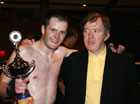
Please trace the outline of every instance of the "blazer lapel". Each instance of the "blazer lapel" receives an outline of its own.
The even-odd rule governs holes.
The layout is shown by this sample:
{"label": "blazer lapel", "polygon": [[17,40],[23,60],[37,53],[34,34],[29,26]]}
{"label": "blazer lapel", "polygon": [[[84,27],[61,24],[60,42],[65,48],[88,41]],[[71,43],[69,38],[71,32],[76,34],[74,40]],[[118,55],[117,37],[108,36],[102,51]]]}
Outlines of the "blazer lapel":
{"label": "blazer lapel", "polygon": [[85,102],[86,90],[86,86],[87,72],[88,58],[88,52],[89,51],[86,50],[82,51],[81,58],[82,58],[81,61],[82,59],[81,68],[82,69],[81,76],[82,90],[83,94],[82,92],[83,95],[81,96],[83,97],[82,100],[83,98],[82,104],[86,103]]}
{"label": "blazer lapel", "polygon": [[101,95],[101,103],[99,104],[112,104],[109,102],[113,102],[111,101],[112,89],[112,84],[111,86],[112,82],[112,76],[111,78],[112,74],[113,69],[112,71],[113,59],[113,53],[109,50],[111,49],[107,48],[107,52],[105,64],[103,78],[102,88]]}

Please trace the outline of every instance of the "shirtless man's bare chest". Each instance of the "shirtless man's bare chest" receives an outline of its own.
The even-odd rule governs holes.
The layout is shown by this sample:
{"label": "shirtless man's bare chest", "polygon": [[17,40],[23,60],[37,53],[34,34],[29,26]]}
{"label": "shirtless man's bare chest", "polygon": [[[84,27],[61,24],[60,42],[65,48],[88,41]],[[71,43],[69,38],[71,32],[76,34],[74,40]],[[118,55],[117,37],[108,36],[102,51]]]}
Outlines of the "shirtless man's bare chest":
{"label": "shirtless man's bare chest", "polygon": [[55,101],[57,86],[57,82],[58,76],[60,69],[64,56],[65,56],[63,52],[58,50],[59,51],[54,52],[51,56],[44,55],[37,51],[32,51],[35,53],[30,54],[30,58],[26,53],[26,56],[22,56],[28,61],[34,60],[36,65],[34,70],[29,76],[29,80],[28,89],[31,95],[33,96],[35,104],[53,104],[54,100]]}

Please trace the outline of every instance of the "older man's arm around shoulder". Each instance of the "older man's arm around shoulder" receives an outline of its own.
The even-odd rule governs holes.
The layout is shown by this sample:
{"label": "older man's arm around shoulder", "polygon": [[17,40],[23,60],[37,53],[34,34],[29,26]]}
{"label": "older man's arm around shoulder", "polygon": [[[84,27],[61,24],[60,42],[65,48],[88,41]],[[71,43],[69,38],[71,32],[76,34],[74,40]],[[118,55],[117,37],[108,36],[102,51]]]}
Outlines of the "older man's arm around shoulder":
{"label": "older man's arm around shoulder", "polygon": [[63,55],[65,56],[63,57],[67,57],[70,56],[71,53],[79,51],[75,49],[69,49],[63,46],[59,46],[59,48],[54,52],[59,53]]}

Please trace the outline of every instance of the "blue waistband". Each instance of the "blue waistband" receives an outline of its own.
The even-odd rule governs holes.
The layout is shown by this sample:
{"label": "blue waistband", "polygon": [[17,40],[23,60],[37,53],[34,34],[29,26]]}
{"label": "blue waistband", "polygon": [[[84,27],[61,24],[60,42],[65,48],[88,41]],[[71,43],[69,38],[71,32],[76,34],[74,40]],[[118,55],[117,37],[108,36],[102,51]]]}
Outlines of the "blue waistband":
{"label": "blue waistband", "polygon": [[30,94],[25,94],[23,95],[19,95],[18,94],[17,99],[24,99],[30,96]]}

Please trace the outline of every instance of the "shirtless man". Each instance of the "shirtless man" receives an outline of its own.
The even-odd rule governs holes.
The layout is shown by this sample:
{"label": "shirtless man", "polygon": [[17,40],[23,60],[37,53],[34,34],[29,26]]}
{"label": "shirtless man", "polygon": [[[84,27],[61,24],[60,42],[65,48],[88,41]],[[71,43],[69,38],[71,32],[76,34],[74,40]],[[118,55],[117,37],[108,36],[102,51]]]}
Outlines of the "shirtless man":
{"label": "shirtless man", "polygon": [[[67,48],[63,47],[59,47],[59,46],[65,37],[67,32],[68,25],[68,21],[67,20],[64,16],[57,14],[56,15],[52,15],[47,17],[44,23],[41,27],[41,31],[42,35],[41,39],[36,42],[33,43],[33,45],[26,45],[20,46],[20,54],[23,59],[30,62],[33,60],[35,60],[36,67],[35,68],[33,72],[27,78],[23,80],[19,79],[16,80],[17,83],[21,84],[22,87],[16,86],[20,90],[16,89],[17,94],[18,93],[21,93],[25,91],[23,90],[28,88],[28,89],[30,93],[34,100],[34,104],[53,104],[55,100],[56,95],[57,81],[58,76],[61,64],[62,64],[63,58],[69,56],[70,53],[76,50],[68,50]],[[11,81],[11,78],[7,77],[3,72],[0,79],[0,95],[6,97],[8,97],[6,90],[7,90],[9,82]],[[8,62],[9,63],[11,63],[13,60],[15,56],[15,52],[13,52]],[[28,85],[26,86],[27,85],[22,82],[27,82],[29,81]]]}

